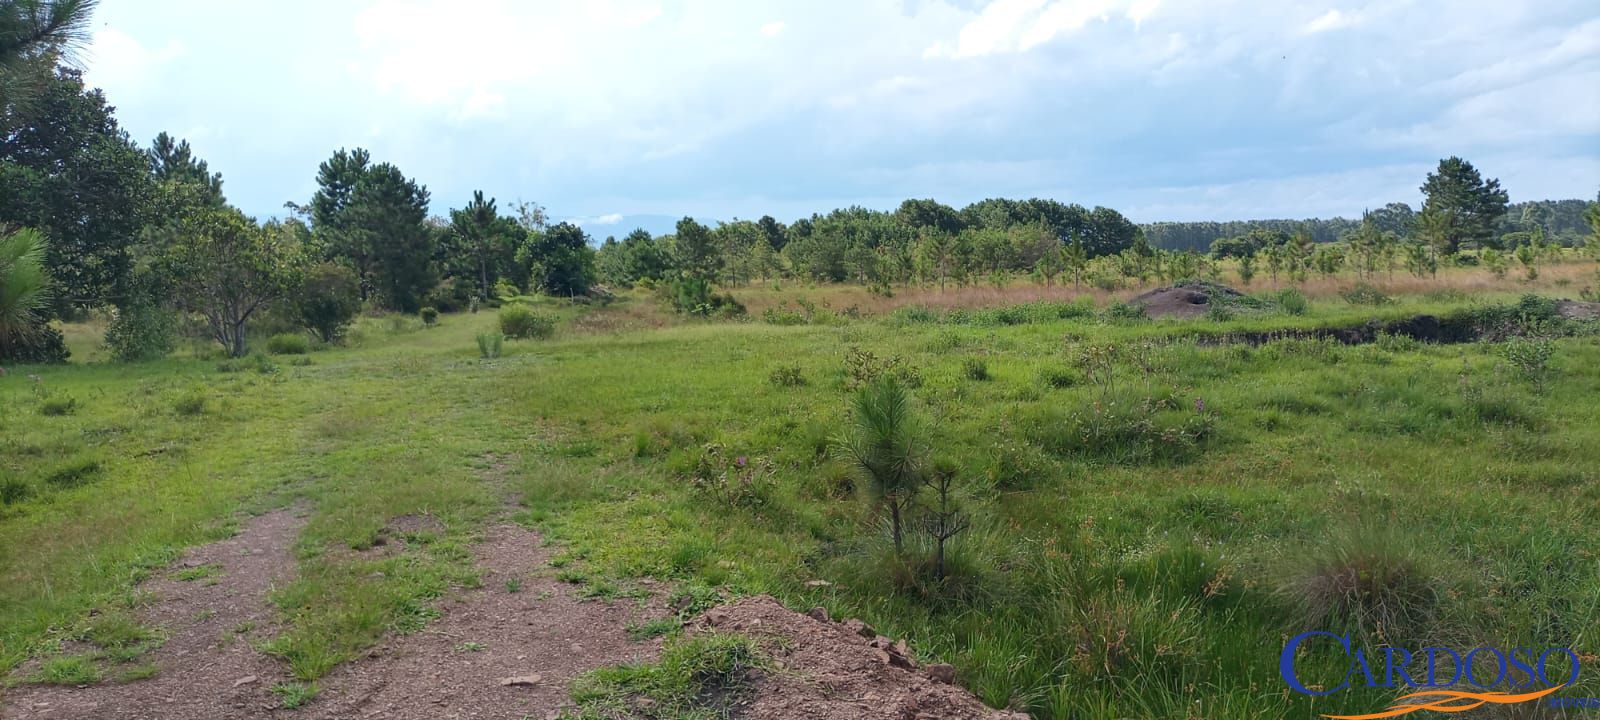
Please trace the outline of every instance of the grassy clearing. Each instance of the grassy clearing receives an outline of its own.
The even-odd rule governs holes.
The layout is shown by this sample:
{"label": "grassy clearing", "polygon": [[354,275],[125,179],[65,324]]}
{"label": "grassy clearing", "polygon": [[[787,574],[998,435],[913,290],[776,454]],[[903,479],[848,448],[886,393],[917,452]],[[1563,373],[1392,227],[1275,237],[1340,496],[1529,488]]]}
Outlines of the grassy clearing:
{"label": "grassy clearing", "polygon": [[[494,313],[447,317],[425,333],[416,319],[364,319],[347,347],[313,352],[311,366],[254,361],[225,373],[213,359],[181,358],[147,365],[32,368],[0,379],[0,406],[36,408],[41,392],[77,398],[72,414],[6,413],[0,424],[0,624],[0,669],[35,654],[74,669],[50,649],[98,610],[128,606],[136,582],[186,546],[227,535],[234,512],[302,503],[312,514],[297,547],[297,579],[273,595],[288,629],[266,646],[308,684],[389,632],[413,632],[433,617],[432,599],[477,580],[466,548],[508,496],[521,505],[516,517],[565,545],[554,571],[596,598],[625,597],[635,576],[680,581],[686,608],[700,609],[728,593],[769,592],[800,608],[818,604],[909,640],[920,655],[956,663],[964,682],[984,700],[1056,718],[1305,716],[1315,711],[1383,707],[1383,691],[1342,693],[1337,709],[1288,692],[1276,672],[1284,637],[1304,629],[1349,630],[1378,643],[1575,647],[1594,656],[1600,580],[1600,429],[1595,423],[1600,347],[1592,335],[1551,340],[1547,375],[1526,377],[1499,342],[1440,346],[1392,339],[1367,346],[1284,339],[1256,347],[1197,343],[1199,334],[1307,329],[1462,310],[1487,301],[1440,293],[1372,307],[1316,295],[1302,314],[1241,314],[1223,322],[1115,319],[1096,312],[1008,321],[1002,312],[950,323],[946,311],[823,324],[693,323],[657,327],[661,316],[636,299],[564,319],[553,340],[506,340],[499,357],[483,358],[476,338],[499,329]],[[928,543],[915,533],[900,558],[831,446],[848,418],[853,350],[916,373],[916,402],[933,424],[935,454],[955,468],[971,528],[951,542],[947,579],[928,574]],[[639,671],[592,684],[596,704],[642,693],[656,675]],[[402,515],[432,516],[441,529],[402,538],[386,528]],[[1343,677],[1342,657],[1304,657],[1304,674]],[[1600,694],[1588,665],[1577,691]],[[721,473],[739,460],[771,471]]]}

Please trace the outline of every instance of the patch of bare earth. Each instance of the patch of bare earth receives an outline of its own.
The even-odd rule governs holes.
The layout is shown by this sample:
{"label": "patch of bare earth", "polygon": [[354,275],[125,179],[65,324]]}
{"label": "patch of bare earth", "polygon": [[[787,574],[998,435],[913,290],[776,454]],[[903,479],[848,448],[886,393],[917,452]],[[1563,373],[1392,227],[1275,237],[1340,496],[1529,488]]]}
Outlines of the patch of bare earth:
{"label": "patch of bare earth", "polygon": [[[0,715],[18,720],[94,719],[99,720],[210,720],[261,716],[277,704],[268,688],[288,675],[281,663],[254,650],[252,644],[274,635],[274,613],[266,598],[275,584],[289,580],[296,565],[290,551],[304,520],[291,510],[278,510],[251,519],[235,537],[189,550],[180,562],[142,587],[154,600],[140,612],[140,621],[161,631],[164,643],[142,659],[160,669],[154,678],[121,684],[99,684],[82,687],[26,685],[7,693]],[[204,577],[180,581],[180,572],[207,567]]]}
{"label": "patch of bare earth", "polygon": [[752,694],[732,710],[735,717],[750,718],[929,720],[940,719],[1026,720],[1027,715],[988,708],[965,690],[950,684],[955,680],[954,669],[947,665],[918,666],[903,644],[878,635],[858,620],[831,622],[820,608],[803,615],[789,610],[771,596],[747,597],[728,606],[711,609],[695,622],[699,629],[735,633],[756,638],[771,656],[773,668],[754,677]]}
{"label": "patch of bare earth", "polygon": [[1148,316],[1154,318],[1166,317],[1191,318],[1205,315],[1210,309],[1215,295],[1233,297],[1238,297],[1242,294],[1229,287],[1208,283],[1182,282],[1174,286],[1158,288],[1139,295],[1129,300],[1130,304],[1143,307]]}
{"label": "patch of bare earth", "polygon": [[627,639],[626,625],[667,614],[653,599],[642,606],[636,600],[620,599],[609,602],[577,598],[572,587],[547,576],[547,554],[537,534],[509,524],[493,527],[476,551],[483,587],[463,593],[441,604],[442,617],[420,633],[392,638],[360,660],[345,665],[320,682],[321,694],[296,717],[343,720],[349,718],[421,719],[554,717],[570,706],[567,683],[578,674],[604,666],[652,660],[660,651],[660,640],[637,642]]}

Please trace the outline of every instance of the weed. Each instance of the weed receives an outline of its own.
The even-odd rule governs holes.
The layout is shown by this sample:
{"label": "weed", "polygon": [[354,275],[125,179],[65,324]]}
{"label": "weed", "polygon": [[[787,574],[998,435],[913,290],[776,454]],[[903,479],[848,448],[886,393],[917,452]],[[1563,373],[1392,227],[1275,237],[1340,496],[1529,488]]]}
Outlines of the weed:
{"label": "weed", "polygon": [[629,623],[626,627],[626,632],[631,640],[640,641],[667,635],[678,630],[681,626],[681,622],[671,616],[649,620],[642,623]]}
{"label": "weed", "polygon": [[222,566],[215,564],[204,564],[179,571],[175,576],[178,580],[187,582],[205,579],[220,575],[222,571]]}
{"label": "weed", "polygon": [[69,396],[49,396],[40,401],[38,408],[39,414],[46,416],[65,416],[74,414],[79,407],[76,398]]}
{"label": "weed", "polygon": [[557,322],[554,317],[536,311],[524,303],[510,303],[500,309],[498,318],[500,331],[507,339],[546,339],[553,336]]}
{"label": "weed", "polygon": [[101,671],[89,657],[81,655],[51,657],[42,662],[36,681],[44,684],[61,685],[84,685],[99,682],[101,678]]}
{"label": "weed", "polygon": [[502,352],[503,342],[506,336],[502,333],[480,333],[475,336],[481,359],[492,359],[500,357]]}
{"label": "weed", "polygon": [[10,506],[23,502],[33,495],[32,486],[23,479],[11,477],[2,477],[0,481],[0,505]]}
{"label": "weed", "polygon": [[1547,338],[1512,337],[1501,348],[1501,355],[1516,371],[1522,379],[1535,385],[1536,392],[1543,393],[1546,380],[1553,374],[1552,360],[1554,353],[1554,343]]}
{"label": "weed", "polygon": [[876,354],[851,345],[847,350],[845,356],[845,390],[854,392],[870,384],[880,377],[886,375],[893,376],[902,387],[915,389],[921,387],[923,380],[919,371],[905,362],[898,356],[879,358]]}
{"label": "weed", "polygon": [[302,334],[294,333],[284,333],[270,336],[266,343],[266,349],[269,354],[276,355],[304,355],[310,351],[310,344],[308,338]]}
{"label": "weed", "polygon": [[195,388],[178,396],[173,402],[173,411],[182,416],[192,416],[204,413],[208,402],[208,396],[203,388]]}
{"label": "weed", "polygon": [[523,582],[520,578],[513,577],[506,580],[505,583],[505,589],[507,593],[513,594],[518,593],[522,590]]}
{"label": "weed", "polygon": [[715,633],[683,637],[668,643],[657,663],[649,665],[627,665],[590,671],[572,682],[571,697],[589,717],[613,717],[642,700],[648,700],[652,717],[702,717],[709,713],[714,717],[724,715],[748,695],[748,684],[751,673],[762,669],[767,665],[752,640],[740,636]]}
{"label": "weed", "polygon": [[58,488],[65,489],[82,486],[92,481],[100,472],[102,467],[98,459],[80,457],[59,466],[44,478],[48,485]]}
{"label": "weed", "polygon": [[1148,320],[1149,316],[1143,306],[1120,302],[1114,302],[1103,311],[1102,316],[1107,322],[1116,323],[1128,323]]}
{"label": "weed", "polygon": [[1372,634],[1395,643],[1420,636],[1430,618],[1438,596],[1438,578],[1424,568],[1416,556],[1411,543],[1399,541],[1390,533],[1374,527],[1339,533],[1305,555],[1300,568],[1280,590],[1297,603],[1307,630],[1346,627],[1362,635]]}
{"label": "weed", "polygon": [[318,690],[315,684],[307,683],[289,682],[291,683],[278,683],[272,686],[271,692],[278,697],[281,707],[288,709],[295,709],[306,705],[316,697]]}
{"label": "weed", "polygon": [[963,376],[972,381],[988,381],[991,377],[986,362],[980,358],[972,358],[970,357],[963,360],[962,371]]}
{"label": "weed", "polygon": [[1279,292],[1276,297],[1276,301],[1284,313],[1293,316],[1301,316],[1306,314],[1309,308],[1309,303],[1305,295],[1298,290],[1290,288]]}
{"label": "weed", "polygon": [[487,649],[487,645],[479,642],[472,641],[468,641],[455,645],[454,652],[458,653],[481,652]]}
{"label": "weed", "polygon": [[709,443],[702,448],[701,454],[688,478],[694,488],[724,506],[731,508],[758,508],[768,503],[773,484],[774,466],[765,458],[753,458],[743,455],[730,456],[720,443]]}
{"label": "weed", "polygon": [[1341,292],[1340,295],[1344,300],[1352,305],[1377,306],[1392,304],[1395,300],[1374,286],[1364,282],[1358,282],[1352,287]]}
{"label": "weed", "polygon": [[806,381],[799,365],[788,365],[775,368],[769,376],[769,382],[776,387],[797,387],[805,385]]}

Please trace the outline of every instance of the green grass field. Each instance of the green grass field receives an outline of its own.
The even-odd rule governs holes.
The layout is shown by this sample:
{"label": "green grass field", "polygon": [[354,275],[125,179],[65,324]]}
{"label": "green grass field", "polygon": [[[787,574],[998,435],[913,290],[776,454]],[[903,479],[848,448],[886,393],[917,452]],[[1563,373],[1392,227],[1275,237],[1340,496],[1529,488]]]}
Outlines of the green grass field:
{"label": "green grass field", "polygon": [[[1549,376],[1533,379],[1507,359],[1505,343],[1430,345],[1392,337],[1362,347],[1291,338],[1258,346],[1196,343],[1196,334],[1314,328],[1464,309],[1515,296],[1409,298],[1378,308],[1316,300],[1304,316],[1248,312],[1233,320],[1147,321],[1055,308],[950,318],[913,312],[819,324],[705,321],[610,333],[574,330],[649,313],[641,295],[604,309],[566,308],[554,340],[506,342],[503,357],[481,360],[474,336],[493,329],[493,312],[445,316],[433,329],[409,319],[364,319],[346,347],[230,365],[186,356],[150,364],[7,368],[0,396],[0,672],[53,656],[63,639],[85,636],[94,617],[136,606],[138,579],[192,545],[227,535],[238,513],[300,503],[312,513],[298,547],[298,579],[273,595],[288,629],[265,649],[284,658],[302,680],[314,680],[388,634],[425,626],[437,597],[476,582],[468,547],[490,516],[510,503],[516,519],[544,531],[591,580],[648,576],[676,581],[695,593],[772,593],[798,609],[818,604],[909,640],[920,657],[955,663],[962,683],[993,706],[1013,705],[1047,718],[1305,717],[1317,712],[1381,710],[1398,691],[1357,688],[1325,702],[1290,692],[1277,672],[1285,639],[1304,630],[1351,631],[1360,647],[1571,647],[1585,658],[1573,695],[1600,695],[1600,346],[1591,327],[1554,340]],[[850,417],[848,357],[862,350],[912,376],[936,456],[954,467],[971,528],[951,541],[950,576],[937,582],[927,570],[928,543],[914,532],[905,557],[894,556],[881,518],[861,497],[855,476],[830,448]],[[383,557],[361,555],[392,517],[431,512],[445,523],[438,536]],[[1320,650],[1300,659],[1302,676],[1340,681],[1346,659]],[[695,482],[742,459],[750,482]],[[76,357],[91,356],[93,331],[69,328]],[[137,658],[90,657],[105,677]]]}

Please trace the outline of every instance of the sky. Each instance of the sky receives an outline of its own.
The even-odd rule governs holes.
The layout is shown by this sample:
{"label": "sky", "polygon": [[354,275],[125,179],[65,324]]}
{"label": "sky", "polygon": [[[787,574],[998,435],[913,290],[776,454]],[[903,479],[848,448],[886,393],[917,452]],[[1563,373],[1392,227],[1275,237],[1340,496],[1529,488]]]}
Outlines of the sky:
{"label": "sky", "polygon": [[1116,208],[1137,222],[1349,215],[1390,202],[1419,203],[1423,177],[1443,157],[1459,154],[1502,183],[1514,200],[1595,196],[1600,187],[1600,4],[1593,0],[1316,2],[1219,0],[813,0],[801,2],[620,0],[285,0],[255,4],[209,0],[101,0],[81,62],[88,82],[104,89],[124,127],[144,146],[161,130],[186,138],[223,178],[229,201],[256,216],[281,215],[284,201],[306,202],[315,191],[316,166],[340,147],[364,147],[429,187],[438,216],[482,190],[502,203],[537,201],[555,218],[580,221],[592,235],[624,234],[639,217],[755,218],[768,213],[784,221],[853,204],[890,210],[906,197],[930,197],[957,206],[988,197],[1041,197]]}

